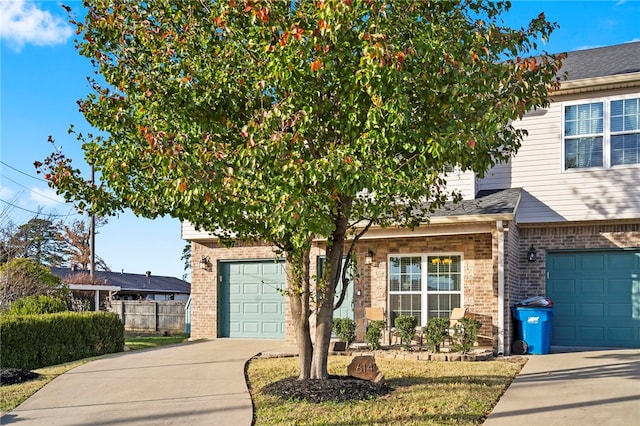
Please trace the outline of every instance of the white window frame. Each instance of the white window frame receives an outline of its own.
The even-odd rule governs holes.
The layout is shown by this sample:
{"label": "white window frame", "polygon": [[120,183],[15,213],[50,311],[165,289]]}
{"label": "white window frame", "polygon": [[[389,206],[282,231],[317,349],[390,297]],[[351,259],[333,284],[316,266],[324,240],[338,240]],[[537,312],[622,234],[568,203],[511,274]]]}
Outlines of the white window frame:
{"label": "white window frame", "polygon": [[[612,133],[615,135],[622,132],[611,132],[611,102],[614,101],[634,99],[640,98],[640,93],[605,97],[584,99],[562,103],[560,112],[561,128],[561,171],[565,173],[571,173],[583,171],[609,169],[613,168],[638,167],[640,163],[631,164],[611,165],[611,139]],[[583,105],[594,103],[603,103],[603,133],[582,135],[580,137],[602,136],[603,166],[579,168],[566,168],[566,161],[565,111],[567,106],[569,106]]]}
{"label": "white window frame", "polygon": [[[464,307],[464,288],[465,284],[464,267],[464,257],[462,252],[427,252],[425,253],[396,253],[387,255],[387,303],[386,303],[389,321],[391,321],[391,296],[405,294],[421,294],[421,318],[418,318],[418,325],[423,326],[427,324],[428,318],[428,295],[452,294],[459,295],[460,299],[460,307]],[[434,257],[447,258],[452,256],[460,257],[460,290],[450,291],[429,291],[428,286],[428,261],[429,257]],[[391,259],[397,257],[403,258],[408,257],[421,257],[421,291],[391,291]],[[388,325],[393,328],[394,324],[391,323]]]}

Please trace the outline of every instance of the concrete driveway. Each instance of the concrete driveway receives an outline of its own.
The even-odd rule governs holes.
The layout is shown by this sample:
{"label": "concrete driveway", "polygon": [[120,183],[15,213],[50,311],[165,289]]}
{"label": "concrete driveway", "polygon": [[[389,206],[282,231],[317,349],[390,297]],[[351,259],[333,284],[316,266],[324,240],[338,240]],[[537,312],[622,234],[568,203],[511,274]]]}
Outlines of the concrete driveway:
{"label": "concrete driveway", "polygon": [[54,426],[93,425],[252,425],[253,409],[244,374],[244,366],[248,359],[259,353],[286,353],[296,349],[284,347],[284,341],[219,339],[165,347],[151,350],[130,352],[107,356],[80,366],[56,378],[14,410],[2,417],[0,424],[41,425]]}
{"label": "concrete driveway", "polygon": [[[78,367],[58,377],[0,420],[1,424],[68,426],[85,425],[226,425],[239,426],[252,424],[253,408],[244,375],[244,366],[251,357],[259,353],[295,353],[295,348],[285,347],[283,341],[219,339],[107,356]],[[640,350],[610,350],[605,351],[560,353],[532,356],[485,422],[486,426],[515,425],[640,425]]]}
{"label": "concrete driveway", "polygon": [[531,355],[528,362],[500,400],[484,424],[486,426],[582,425],[640,425],[640,350],[610,350],[555,353],[544,355]]}

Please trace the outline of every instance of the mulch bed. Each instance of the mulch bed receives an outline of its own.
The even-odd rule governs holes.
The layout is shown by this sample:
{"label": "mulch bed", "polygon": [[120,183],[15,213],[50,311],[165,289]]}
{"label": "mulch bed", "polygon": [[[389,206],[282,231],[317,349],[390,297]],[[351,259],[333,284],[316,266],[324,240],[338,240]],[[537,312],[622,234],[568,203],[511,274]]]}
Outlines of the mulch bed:
{"label": "mulch bed", "polygon": [[39,374],[27,370],[12,368],[2,368],[0,371],[0,386],[9,385],[25,382],[39,377]]}
{"label": "mulch bed", "polygon": [[292,400],[307,401],[312,403],[329,402],[327,401],[340,402],[362,400],[370,400],[389,393],[392,389],[386,384],[378,384],[349,376],[332,376],[325,380],[314,379],[300,380],[296,377],[290,377],[267,385],[262,391],[264,394],[274,395],[286,400]]}

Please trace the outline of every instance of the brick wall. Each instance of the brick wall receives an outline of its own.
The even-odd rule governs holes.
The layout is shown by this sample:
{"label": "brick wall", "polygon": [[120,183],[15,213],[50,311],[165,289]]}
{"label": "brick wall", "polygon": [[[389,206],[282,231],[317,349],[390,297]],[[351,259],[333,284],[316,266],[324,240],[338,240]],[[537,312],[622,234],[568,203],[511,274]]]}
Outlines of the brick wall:
{"label": "brick wall", "polygon": [[[354,309],[358,341],[364,341],[366,307],[380,307],[387,311],[387,255],[397,254],[440,253],[460,253],[464,261],[463,279],[464,285],[463,303],[470,311],[482,317],[484,322],[482,334],[492,336],[497,325],[497,247],[492,233],[479,234],[371,240],[360,242],[355,250],[358,268],[354,294]],[[192,315],[191,338],[218,338],[217,262],[221,260],[242,259],[269,259],[275,257],[273,249],[259,244],[238,244],[232,248],[226,248],[215,242],[193,242],[192,247]],[[292,324],[290,311],[287,304],[285,340],[290,344],[295,344],[295,335]],[[311,266],[312,276],[317,270],[317,257],[324,254],[324,243],[318,243],[311,251]],[[206,270],[199,269],[199,261],[203,255],[209,257],[210,265]],[[365,265],[365,256],[370,249],[375,253],[372,265]],[[315,319],[312,315],[311,322],[312,331],[315,324]]]}
{"label": "brick wall", "polygon": [[[365,307],[380,307],[387,311],[388,280],[387,282],[388,255],[434,253],[460,253],[463,258],[463,281],[464,285],[463,304],[469,311],[483,318],[483,327],[480,334],[492,336],[497,325],[497,250],[492,233],[478,234],[392,239],[367,240],[360,243],[357,251],[358,269],[354,298],[357,341],[363,341],[365,331]],[[364,257],[369,249],[375,253],[373,265],[365,265]]]}
{"label": "brick wall", "polygon": [[[357,327],[357,341],[364,341],[366,307],[380,307],[387,310],[387,255],[450,252],[462,253],[464,261],[464,285],[463,304],[473,313],[485,319],[481,335],[497,336],[498,307],[497,300],[498,266],[497,230],[489,233],[393,239],[361,240],[356,250],[358,270],[354,294],[355,319]],[[628,247],[640,247],[640,222],[624,222],[613,224],[592,223],[581,225],[546,225],[542,227],[519,227],[510,222],[504,235],[505,267],[504,346],[507,355],[514,336],[515,325],[511,317],[510,309],[517,301],[526,297],[545,294],[546,253],[550,250],[605,249]],[[231,248],[225,248],[214,242],[192,244],[192,338],[214,338],[218,336],[217,261],[236,259],[270,259],[275,257],[274,249],[257,244],[244,244]],[[288,343],[295,344],[295,335],[291,321],[291,314],[287,305],[285,337]],[[325,253],[321,242],[311,252],[311,271],[316,272],[316,257]],[[527,262],[527,252],[532,244],[536,248],[537,258],[535,262]],[[199,269],[199,260],[204,255],[210,258],[210,266],[205,270]],[[370,249],[375,257],[372,265],[365,265],[365,256]],[[311,324],[313,330],[314,320],[312,315]]]}
{"label": "brick wall", "polygon": [[511,308],[519,300],[523,299],[520,285],[521,277],[521,264],[526,261],[526,252],[522,253],[519,227],[513,222],[508,223],[508,229],[505,233],[505,278],[504,301],[504,329],[503,331],[505,356],[511,353],[511,345],[516,337],[516,332],[515,323],[512,317]]}
{"label": "brick wall", "polygon": [[[217,282],[218,277],[217,262],[223,260],[245,260],[272,259],[277,257],[273,248],[256,243],[237,243],[233,248],[227,248],[216,242],[192,242],[192,275],[191,290],[192,300],[191,339],[218,338],[218,305]],[[286,321],[285,338],[289,343],[294,341],[293,329],[291,325],[291,315],[287,305],[285,316]],[[209,258],[209,267],[204,270],[200,269],[199,262],[203,255]]]}
{"label": "brick wall", "polygon": [[[640,221],[615,223],[589,223],[582,225],[547,225],[543,227],[520,227],[521,288],[520,299],[532,296],[545,295],[546,277],[546,255],[548,251],[559,250],[608,249],[631,247],[640,247]],[[526,254],[532,244],[536,250],[537,259],[533,262],[527,262]]]}

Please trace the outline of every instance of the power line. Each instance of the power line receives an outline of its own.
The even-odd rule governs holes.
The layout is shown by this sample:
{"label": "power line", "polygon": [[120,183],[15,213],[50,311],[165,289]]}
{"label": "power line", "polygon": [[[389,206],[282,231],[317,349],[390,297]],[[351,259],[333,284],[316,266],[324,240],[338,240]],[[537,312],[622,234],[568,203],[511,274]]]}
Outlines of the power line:
{"label": "power line", "polygon": [[[42,214],[42,212],[38,212],[27,209],[19,206],[13,203],[0,199],[0,201],[14,208],[30,213],[38,215]],[[57,217],[68,217],[76,215],[80,215],[82,214],[75,212],[77,213],[63,214],[53,214],[55,213],[48,214],[48,216]]]}
{"label": "power line", "polygon": [[47,196],[43,194],[39,193],[28,187],[10,178],[5,175],[0,173],[0,177],[1,176],[5,179],[10,181],[28,190],[33,193],[35,193],[40,197],[45,198],[60,204],[66,204],[66,203],[56,199]]}
{"label": "power line", "polygon": [[10,165],[0,160],[0,163],[5,166],[24,175],[36,180],[44,182],[48,182],[47,181],[41,178],[33,176]]}

